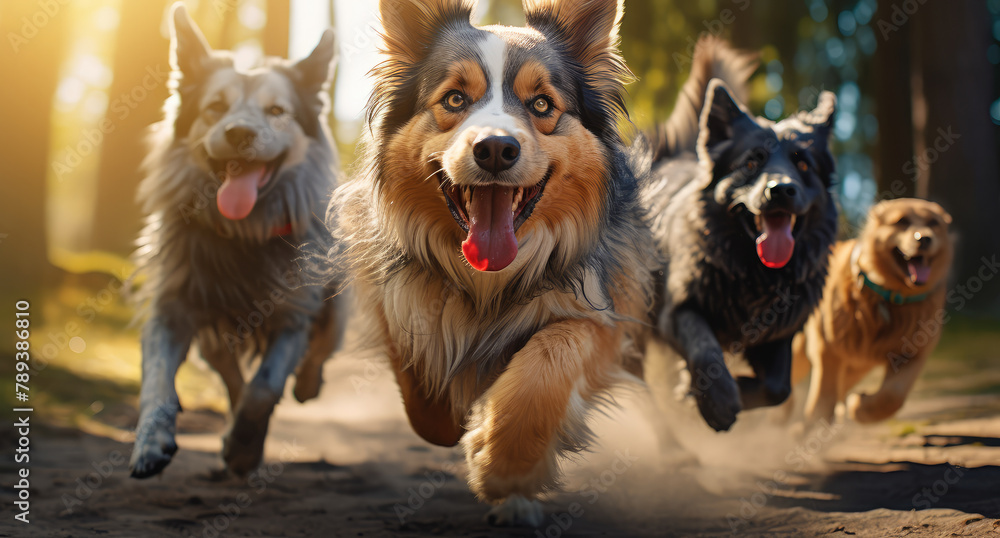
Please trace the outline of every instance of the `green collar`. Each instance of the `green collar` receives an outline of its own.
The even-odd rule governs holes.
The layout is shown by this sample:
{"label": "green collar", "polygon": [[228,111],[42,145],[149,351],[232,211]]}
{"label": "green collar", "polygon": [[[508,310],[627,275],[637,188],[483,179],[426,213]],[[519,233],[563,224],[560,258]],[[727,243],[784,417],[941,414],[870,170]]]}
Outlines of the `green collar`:
{"label": "green collar", "polygon": [[931,292],[917,295],[908,296],[881,286],[872,281],[860,268],[858,263],[861,252],[861,243],[858,241],[853,249],[851,259],[852,270],[858,275],[858,278],[864,286],[868,288],[884,300],[895,305],[904,305],[924,301],[930,296]]}
{"label": "green collar", "polygon": [[931,293],[926,293],[918,295],[908,296],[899,293],[885,288],[871,281],[867,275],[862,270],[859,275],[863,282],[863,284],[883,299],[895,305],[901,305],[919,302],[926,299]]}

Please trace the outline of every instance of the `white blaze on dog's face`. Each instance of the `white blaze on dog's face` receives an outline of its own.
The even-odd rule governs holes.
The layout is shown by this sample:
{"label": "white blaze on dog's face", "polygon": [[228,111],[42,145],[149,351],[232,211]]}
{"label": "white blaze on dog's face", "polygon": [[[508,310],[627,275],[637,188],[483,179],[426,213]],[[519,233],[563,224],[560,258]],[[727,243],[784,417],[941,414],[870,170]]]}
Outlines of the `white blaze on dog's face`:
{"label": "white blaze on dog's face", "polygon": [[952,218],[939,204],[917,199],[898,199],[880,202],[871,210],[869,220],[862,237],[863,245],[868,254],[867,260],[891,288],[933,288],[947,276],[953,256],[953,248],[949,230]]}
{"label": "white blaze on dog's face", "polygon": [[272,59],[262,66],[246,71],[236,70],[229,52],[213,52],[184,9],[179,7],[173,13],[171,59],[182,101],[181,110],[189,115],[182,122],[185,140],[204,168],[221,182],[217,196],[218,209],[224,217],[235,221],[246,218],[253,209],[259,196],[271,188],[280,177],[280,170],[296,166],[305,159],[314,130],[319,128],[316,119],[322,108],[316,109],[317,95],[325,90],[330,78],[334,53],[332,32],[327,32],[309,57],[295,64]]}
{"label": "white blaze on dog's face", "polygon": [[555,241],[581,241],[580,234],[593,233],[607,186],[608,144],[617,141],[615,125],[621,105],[620,82],[626,72],[614,50],[621,7],[617,0],[533,0],[525,2],[529,28],[475,27],[468,21],[474,5],[466,0],[381,1],[388,60],[376,70],[378,82],[372,101],[373,110],[381,113],[379,158],[383,188],[400,214],[396,222],[402,234],[452,245],[460,247],[470,266],[481,271],[500,271],[513,263],[525,238],[549,233]]}

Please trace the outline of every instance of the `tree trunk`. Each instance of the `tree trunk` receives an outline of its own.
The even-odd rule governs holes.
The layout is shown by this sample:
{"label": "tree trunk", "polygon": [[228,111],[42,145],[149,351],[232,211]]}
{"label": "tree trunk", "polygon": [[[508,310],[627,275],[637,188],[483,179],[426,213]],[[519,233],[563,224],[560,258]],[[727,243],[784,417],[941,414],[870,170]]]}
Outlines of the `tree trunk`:
{"label": "tree trunk", "polygon": [[162,105],[168,94],[166,77],[169,72],[167,41],[158,37],[166,6],[163,0],[140,2],[122,2],[121,19],[112,64],[113,79],[108,95],[109,103],[103,126],[107,128],[100,154],[96,209],[89,248],[123,254],[129,253],[141,226],[141,212],[135,201],[136,188],[142,176],[139,167],[146,153],[145,136],[148,127],[162,117]]}
{"label": "tree trunk", "polygon": [[[879,137],[874,161],[875,175],[878,199],[888,199],[900,197],[913,197],[916,191],[917,175],[904,173],[904,165],[912,160],[914,153],[914,136],[911,94],[911,26],[905,23],[896,31],[884,35],[876,29],[878,43],[872,64],[873,77],[875,89],[876,115],[879,127]],[[891,16],[891,5],[882,1],[872,20],[888,20]]]}
{"label": "tree trunk", "polygon": [[[59,82],[59,74],[66,51],[67,26],[73,20],[65,13],[48,14],[33,1],[4,2],[0,26],[0,34],[4,41],[0,47],[0,62],[5,78],[0,87],[0,115],[5,126],[0,131],[0,261],[3,308],[13,311],[12,300],[25,299],[38,301],[40,292],[52,281],[55,271],[48,262],[46,228],[46,183],[49,170],[50,132],[54,95]],[[36,304],[32,311],[33,322],[37,324],[42,305]]]}
{"label": "tree trunk", "polygon": [[980,293],[969,279],[979,279],[980,269],[992,274],[992,267],[983,263],[983,257],[990,261],[1000,253],[1000,237],[997,233],[996,216],[1000,202],[1000,172],[995,151],[997,128],[990,120],[989,110],[994,96],[993,70],[985,55],[990,42],[990,16],[984,2],[927,2],[915,15],[915,36],[921,45],[922,92],[926,102],[925,152],[916,156],[918,167],[926,165],[929,172],[929,198],[939,202],[954,216],[954,228],[961,235],[953,273],[958,284],[969,284],[969,291],[974,294],[969,303],[976,310],[998,308],[999,276],[984,285]]}

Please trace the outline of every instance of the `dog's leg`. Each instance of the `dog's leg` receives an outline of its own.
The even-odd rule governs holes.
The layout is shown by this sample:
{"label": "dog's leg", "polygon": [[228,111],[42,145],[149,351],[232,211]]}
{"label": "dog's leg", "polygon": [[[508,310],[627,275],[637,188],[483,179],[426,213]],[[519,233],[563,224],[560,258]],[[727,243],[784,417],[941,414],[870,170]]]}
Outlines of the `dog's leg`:
{"label": "dog's leg", "polygon": [[238,475],[244,475],[255,468],[261,461],[269,420],[275,406],[282,396],[287,378],[295,369],[307,348],[309,339],[307,332],[286,330],[271,339],[259,368],[251,382],[244,387],[243,394],[237,407],[231,429],[224,438],[223,457],[230,471]]}
{"label": "dog's leg", "polygon": [[[678,369],[683,359],[671,346],[658,339],[651,339],[647,344],[643,372],[643,378],[647,387],[647,397],[640,400],[639,409],[647,418],[655,433],[664,463],[690,463],[698,461],[685,450],[674,430],[675,426],[673,422],[679,410],[678,399],[676,394],[679,382]],[[687,393],[686,385],[683,390]]]}
{"label": "dog's leg", "polygon": [[677,343],[684,357],[691,375],[691,391],[695,398],[700,412],[710,427],[718,431],[728,430],[736,420],[736,416],[741,409],[740,394],[736,383],[725,364],[723,351],[707,321],[698,313],[689,309],[681,309],[676,312],[675,331]]}
{"label": "dog's leg", "polygon": [[463,444],[468,461],[470,486],[480,499],[491,502],[503,501],[490,512],[487,520],[498,525],[539,525],[542,521],[542,512],[536,496],[556,483],[557,458],[561,451],[580,447],[587,440],[586,413],[596,393],[607,388],[608,376],[618,352],[620,330],[587,320],[567,320],[549,325],[534,335],[524,347],[514,355],[504,372],[477,402]]}
{"label": "dog's leg", "polygon": [[845,402],[849,392],[856,385],[875,367],[867,365],[859,366],[846,365],[842,380],[838,392],[838,402]]}
{"label": "dog's leg", "polygon": [[427,394],[412,368],[402,369],[400,358],[393,356],[391,361],[401,393],[405,410],[412,428],[418,435],[426,441],[439,446],[450,447],[457,445],[465,432],[461,423],[455,419],[455,413],[449,398],[445,395],[435,398]]}
{"label": "dog's leg", "polygon": [[230,410],[234,413],[240,399],[245,381],[239,363],[239,350],[227,350],[218,339],[207,336],[200,336],[198,340],[198,348],[201,355],[219,374],[226,386],[230,401]]}
{"label": "dog's leg", "polygon": [[792,348],[792,338],[769,342],[748,348],[745,353],[745,358],[754,371],[756,377],[739,377],[738,382],[744,409],[750,409],[780,405],[787,400],[791,392]]}
{"label": "dog's leg", "polygon": [[807,423],[813,424],[821,420],[833,421],[839,394],[844,383],[844,366],[834,352],[818,344],[816,351],[817,360],[813,360],[813,365],[809,392],[805,409],[805,416]]}
{"label": "dog's leg", "polygon": [[874,423],[890,418],[900,409],[920,374],[926,361],[927,352],[921,352],[911,360],[895,367],[888,364],[882,384],[878,391],[872,395],[862,394],[851,394],[847,400],[847,411],[849,417],[861,423]]}
{"label": "dog's leg", "polygon": [[323,366],[333,353],[342,337],[344,323],[336,304],[339,299],[335,298],[325,306],[326,310],[315,326],[315,330],[310,340],[308,349],[304,358],[295,373],[296,377],[293,393],[297,401],[305,402],[318,396],[322,383],[322,374]]}
{"label": "dog's leg", "polygon": [[144,325],[142,333],[142,383],[140,393],[140,410],[135,442],[129,465],[132,478],[146,478],[158,474],[168,465],[177,449],[175,438],[176,428],[176,419],[180,406],[175,386],[176,374],[188,351],[192,336],[176,329],[163,318],[154,317]]}

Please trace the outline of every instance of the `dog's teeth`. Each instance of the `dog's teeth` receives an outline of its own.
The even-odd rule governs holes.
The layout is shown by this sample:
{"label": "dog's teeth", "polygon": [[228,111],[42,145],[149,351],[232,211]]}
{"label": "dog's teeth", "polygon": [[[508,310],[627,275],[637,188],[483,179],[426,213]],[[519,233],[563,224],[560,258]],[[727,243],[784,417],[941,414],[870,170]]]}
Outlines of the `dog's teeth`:
{"label": "dog's teeth", "polygon": [[790,228],[794,229],[794,227],[796,223],[797,216],[793,214],[790,219]]}
{"label": "dog's teeth", "polygon": [[512,212],[516,212],[518,207],[523,199],[524,193],[524,188],[518,188],[515,194],[512,205]]}

